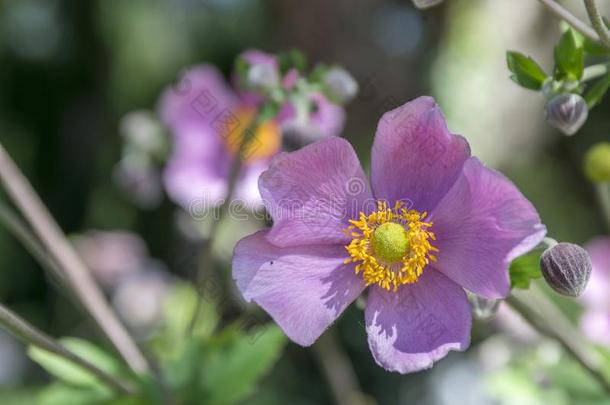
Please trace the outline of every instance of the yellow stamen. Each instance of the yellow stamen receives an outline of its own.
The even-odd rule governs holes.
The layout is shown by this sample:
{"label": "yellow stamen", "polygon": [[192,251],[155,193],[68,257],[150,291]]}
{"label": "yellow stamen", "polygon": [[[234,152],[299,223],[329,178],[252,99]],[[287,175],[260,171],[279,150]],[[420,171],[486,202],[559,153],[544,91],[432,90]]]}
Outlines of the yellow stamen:
{"label": "yellow stamen", "polygon": [[415,283],[419,278],[430,261],[436,261],[436,257],[431,253],[439,251],[429,242],[435,240],[435,236],[429,229],[433,223],[424,221],[427,214],[407,209],[403,202],[397,202],[393,208],[388,208],[387,203],[383,201],[378,201],[376,211],[367,215],[361,212],[358,220],[350,220],[351,225],[346,230],[346,234],[354,239],[345,247],[350,256],[344,263],[356,263],[355,270],[356,274],[361,274],[367,286],[376,284],[387,290],[397,291],[399,285]]}
{"label": "yellow stamen", "polygon": [[[272,120],[268,120],[259,125],[254,136],[246,147],[243,153],[243,161],[248,162],[273,156],[276,153],[281,149],[281,132],[279,126]],[[228,149],[231,154],[235,154],[238,152],[245,133],[254,118],[255,112],[251,109],[239,109],[234,113],[235,119],[235,124],[227,128],[224,138]]]}

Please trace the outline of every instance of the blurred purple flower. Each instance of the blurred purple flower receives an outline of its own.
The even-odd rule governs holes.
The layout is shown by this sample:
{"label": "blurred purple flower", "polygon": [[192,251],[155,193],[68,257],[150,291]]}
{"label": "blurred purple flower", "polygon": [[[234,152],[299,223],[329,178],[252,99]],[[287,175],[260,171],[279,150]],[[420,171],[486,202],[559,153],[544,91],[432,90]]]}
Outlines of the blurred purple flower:
{"label": "blurred purple flower", "polygon": [[119,284],[120,280],[140,270],[144,262],[148,257],[148,251],[144,242],[138,235],[127,231],[109,231],[91,230],[84,234],[77,236],[74,241],[78,252],[87,266],[92,272],[96,279],[106,288],[113,289]]}
{"label": "blurred purple flower", "polygon": [[245,299],[263,307],[295,342],[304,346],[312,345],[328,326],[369,286],[365,317],[369,346],[377,363],[388,370],[406,373],[428,368],[451,350],[465,350],[470,344],[471,313],[465,289],[487,299],[505,298],[510,289],[508,266],[512,260],[535,247],[547,233],[535,209],[510,181],[472,157],[466,139],[449,133],[440,109],[431,97],[421,97],[385,114],[380,120],[372,151],[371,189],[355,153],[347,141],[337,138],[320,141],[295,152],[282,154],[275,158],[259,182],[261,195],[274,221],[273,227],[245,238],[236,245],[233,263],[233,276]]}
{"label": "blurred purple flower", "polygon": [[[178,84],[166,90],[160,99],[160,116],[170,130],[173,138],[173,152],[167,164],[164,175],[165,188],[173,200],[189,211],[193,204],[204,203],[211,207],[220,203],[227,193],[227,181],[232,160],[237,152],[244,131],[254,117],[255,111],[267,100],[263,93],[246,86],[237,86],[238,81],[235,77],[231,87],[219,71],[211,65],[200,65],[189,69]],[[282,125],[295,119],[297,113],[290,100],[286,102],[278,116],[259,127],[249,148],[245,152],[245,161],[236,189],[236,198],[255,208],[262,205],[257,187],[258,176],[268,167],[269,159],[282,149]],[[279,79],[278,86],[293,86],[298,79],[298,72],[289,71],[284,77],[280,77],[278,62],[275,56],[256,50],[248,50],[241,55],[242,60],[249,64],[250,74],[255,67],[253,87],[273,84],[275,75]],[[313,105],[309,129],[318,137],[338,135],[343,128],[344,116],[343,109],[327,102],[323,96],[312,95]]]}
{"label": "blurred purple flower", "polygon": [[122,279],[112,294],[112,304],[123,320],[138,339],[147,339],[161,321],[164,301],[170,291],[172,280],[164,265],[156,260],[148,259],[140,270]]}
{"label": "blurred purple flower", "polygon": [[598,237],[589,242],[585,247],[590,255],[593,267],[588,285],[581,297],[581,300],[585,307],[585,311],[581,319],[581,328],[584,334],[594,341],[598,343],[610,346],[610,294],[607,293],[610,286],[610,237]]}

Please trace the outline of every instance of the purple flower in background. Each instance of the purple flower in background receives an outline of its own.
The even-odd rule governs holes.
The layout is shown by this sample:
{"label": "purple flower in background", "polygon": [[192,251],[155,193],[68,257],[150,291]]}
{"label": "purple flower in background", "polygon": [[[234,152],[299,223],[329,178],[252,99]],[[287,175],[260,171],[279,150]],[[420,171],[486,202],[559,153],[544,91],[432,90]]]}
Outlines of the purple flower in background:
{"label": "purple flower in background", "polygon": [[592,340],[598,343],[606,345],[610,345],[610,294],[607,293],[610,286],[610,237],[597,237],[585,246],[590,255],[593,267],[588,285],[581,297],[583,303],[585,307],[585,311],[581,319],[581,328],[584,334]]}
{"label": "purple flower in background", "polygon": [[236,245],[233,262],[233,277],[246,300],[254,301],[268,312],[294,342],[304,346],[312,345],[328,326],[369,286],[365,316],[369,345],[377,363],[388,370],[406,373],[428,368],[451,350],[465,350],[470,344],[471,313],[465,290],[489,299],[505,297],[510,289],[508,266],[513,259],[535,247],[547,233],[535,209],[511,182],[470,155],[469,145],[464,138],[449,133],[440,109],[431,97],[421,97],[385,114],[379,124],[372,151],[372,169],[370,187],[354,151],[346,140],[335,138],[320,141],[295,152],[278,155],[258,181],[261,195],[274,221],[273,227],[245,238]]}
{"label": "purple flower in background", "polygon": [[[256,110],[266,101],[265,89],[273,89],[275,85],[284,88],[294,86],[299,77],[297,71],[289,71],[281,78],[277,57],[255,50],[248,50],[240,56],[249,66],[244,83],[236,76],[233,81],[237,85],[231,86],[217,69],[210,65],[199,65],[188,70],[179,83],[163,92],[160,103],[160,116],[169,129],[173,138],[173,151],[164,172],[164,183],[168,193],[173,200],[188,210],[193,203],[218,204],[226,195],[229,172],[232,160],[238,151],[244,131],[255,117]],[[283,124],[292,122],[297,115],[296,109],[288,98],[276,117],[260,125],[253,139],[244,154],[244,163],[236,190],[236,198],[253,207],[260,205],[260,195],[257,188],[258,177],[268,166],[271,157],[282,149]],[[314,95],[316,103],[312,109],[310,125],[321,137],[336,135],[343,129],[344,113],[342,108]]]}

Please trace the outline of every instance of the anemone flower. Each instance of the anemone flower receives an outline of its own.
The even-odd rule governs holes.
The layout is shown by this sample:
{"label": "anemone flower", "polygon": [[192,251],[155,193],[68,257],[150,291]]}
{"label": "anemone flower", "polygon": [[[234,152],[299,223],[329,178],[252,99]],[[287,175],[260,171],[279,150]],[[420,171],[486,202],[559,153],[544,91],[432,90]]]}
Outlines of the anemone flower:
{"label": "anemone flower", "polygon": [[[160,101],[160,116],[173,137],[173,151],[164,172],[164,184],[170,198],[188,210],[195,204],[216,205],[226,197],[228,180],[231,163],[239,148],[244,132],[254,118],[256,110],[267,101],[264,96],[251,89],[246,90],[237,85],[231,86],[213,65],[200,65],[187,70],[178,84],[165,90]],[[261,124],[258,128],[252,142],[244,153],[244,165],[238,182],[236,198],[253,207],[260,205],[260,196],[257,189],[258,176],[268,167],[270,158],[282,149],[283,126],[296,120],[296,109],[288,100],[277,116]],[[265,86],[289,88],[295,85],[299,77],[295,69],[280,77],[278,60],[274,56],[255,50],[248,50],[240,56],[250,66],[249,71],[255,73],[253,80]],[[310,97],[313,108],[310,121],[311,126],[319,132],[320,137],[336,135],[343,129],[344,111],[340,106],[330,103],[322,94],[312,93]]]}
{"label": "anemone flower", "polygon": [[472,157],[466,139],[449,133],[442,113],[432,98],[421,97],[385,114],[379,123],[372,151],[370,187],[351,144],[343,139],[333,138],[314,143],[295,152],[279,154],[260,178],[259,187],[264,203],[274,221],[272,227],[242,239],[235,248],[232,275],[246,300],[256,302],[277,322],[291,340],[303,346],[311,345],[338,316],[368,287],[365,321],[369,345],[376,362],[387,370],[407,373],[430,367],[451,350],[465,350],[470,344],[471,314],[465,290],[489,299],[506,297],[510,289],[508,266],[513,259],[534,248],[544,237],[546,230],[533,206],[510,181]]}
{"label": "anemone flower", "polygon": [[610,286],[610,237],[597,237],[587,244],[585,247],[591,257],[592,265],[592,270],[590,279],[587,287],[581,297],[583,303],[585,307],[585,311],[581,319],[581,328],[584,334],[592,340],[598,343],[605,345],[610,346],[610,297],[607,290]]}

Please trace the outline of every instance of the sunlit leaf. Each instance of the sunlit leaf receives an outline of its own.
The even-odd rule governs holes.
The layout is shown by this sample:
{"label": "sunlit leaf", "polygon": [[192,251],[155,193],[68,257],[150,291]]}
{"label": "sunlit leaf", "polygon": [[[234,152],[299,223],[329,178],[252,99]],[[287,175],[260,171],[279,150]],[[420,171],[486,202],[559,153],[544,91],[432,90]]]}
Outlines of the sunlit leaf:
{"label": "sunlit leaf", "polygon": [[257,382],[261,378],[269,371],[280,355],[286,341],[285,334],[274,324],[258,327],[247,333],[235,328],[230,328],[208,347],[202,361],[203,366],[200,384],[206,399],[205,403],[212,405],[225,405],[234,403],[245,398],[254,392]]}
{"label": "sunlit leaf", "polygon": [[542,275],[540,269],[540,257],[542,253],[542,249],[536,249],[531,252],[516,259],[510,264],[510,272],[511,288],[516,288],[525,289],[529,288],[531,280],[540,278]]}
{"label": "sunlit leaf", "polygon": [[[48,373],[61,380],[71,385],[87,387],[103,387],[96,377],[87,370],[62,357],[55,354],[34,346],[28,347],[28,354],[30,358],[44,368]],[[119,375],[122,370],[122,366],[117,360],[95,345],[84,340],[73,338],[62,338],[60,343],[76,354],[87,360],[99,368],[112,375]]]}
{"label": "sunlit leaf", "polygon": [[533,90],[540,90],[547,76],[543,69],[530,57],[517,52],[510,51],[506,54],[508,69],[512,72],[511,79],[523,87]]}
{"label": "sunlit leaf", "polygon": [[584,53],[582,45],[578,41],[573,29],[569,28],[562,36],[559,43],[554,50],[554,55],[556,67],[555,77],[560,80],[564,79],[573,80],[578,80],[582,77],[584,69]]}
{"label": "sunlit leaf", "polygon": [[592,108],[600,103],[603,99],[605,95],[610,87],[610,74],[608,74],[599,80],[587,90],[584,96],[585,99],[589,108]]}

